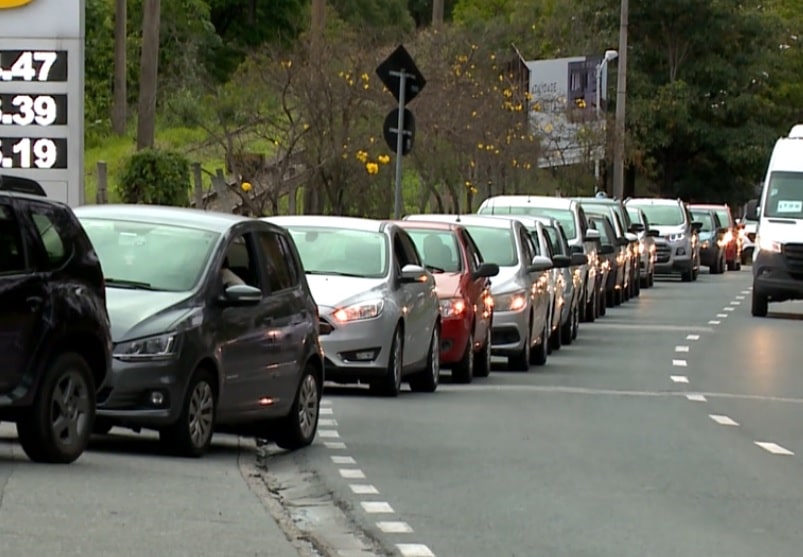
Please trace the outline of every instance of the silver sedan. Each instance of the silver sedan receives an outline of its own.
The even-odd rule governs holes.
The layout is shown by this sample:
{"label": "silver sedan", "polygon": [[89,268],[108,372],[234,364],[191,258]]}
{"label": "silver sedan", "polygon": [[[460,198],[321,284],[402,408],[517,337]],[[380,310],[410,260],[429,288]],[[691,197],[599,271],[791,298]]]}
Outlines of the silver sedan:
{"label": "silver sedan", "polygon": [[412,240],[403,229],[388,221],[332,216],[283,216],[263,219],[287,229],[294,239],[314,298],[320,312],[320,339],[325,353],[326,379],[340,383],[367,382],[373,391],[389,396],[398,396],[403,380],[407,380],[413,391],[434,392],[439,383],[440,308],[433,277],[425,268]]}

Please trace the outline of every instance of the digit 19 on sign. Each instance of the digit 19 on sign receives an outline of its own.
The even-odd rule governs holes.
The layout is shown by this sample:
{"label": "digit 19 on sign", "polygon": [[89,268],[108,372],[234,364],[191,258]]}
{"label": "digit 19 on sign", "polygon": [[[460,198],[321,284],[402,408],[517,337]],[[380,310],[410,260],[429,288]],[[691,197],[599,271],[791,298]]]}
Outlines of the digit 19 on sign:
{"label": "digit 19 on sign", "polygon": [[0,169],[67,169],[67,138],[36,138],[24,137],[22,138],[0,138]]}

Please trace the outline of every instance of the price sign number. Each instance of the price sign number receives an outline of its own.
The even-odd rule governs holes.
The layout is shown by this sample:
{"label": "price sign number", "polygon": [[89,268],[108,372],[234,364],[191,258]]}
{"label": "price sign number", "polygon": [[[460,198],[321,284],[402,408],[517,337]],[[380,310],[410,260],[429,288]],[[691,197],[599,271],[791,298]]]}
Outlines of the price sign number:
{"label": "price sign number", "polygon": [[2,51],[0,55],[0,78],[4,81],[37,81],[42,82],[66,80],[66,53],[55,51]]}
{"label": "price sign number", "polygon": [[41,126],[62,125],[67,124],[67,95],[30,95],[26,94],[8,95],[0,95],[0,125],[16,125],[20,126],[37,125]]}
{"label": "price sign number", "polygon": [[43,169],[66,168],[66,139],[62,138],[2,138],[0,142],[0,169],[28,169],[32,168]]}

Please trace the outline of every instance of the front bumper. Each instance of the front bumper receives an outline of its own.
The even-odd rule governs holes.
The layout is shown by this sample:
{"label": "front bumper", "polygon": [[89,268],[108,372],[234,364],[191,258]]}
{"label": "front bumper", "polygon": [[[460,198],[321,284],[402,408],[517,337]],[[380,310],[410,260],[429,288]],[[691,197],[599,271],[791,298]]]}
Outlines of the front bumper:
{"label": "front bumper", "polygon": [[380,377],[387,372],[393,335],[398,322],[398,316],[386,308],[377,318],[338,324],[331,317],[330,308],[320,307],[322,330],[320,338],[324,353],[326,379],[336,382],[351,382]]}
{"label": "front bumper", "polygon": [[691,246],[687,243],[682,242],[676,243],[671,243],[663,239],[656,239],[656,257],[654,270],[656,274],[669,274],[689,272],[693,269],[692,252]]}
{"label": "front bumper", "polygon": [[517,354],[524,348],[525,344],[528,340],[530,307],[528,303],[522,310],[516,311],[495,311],[492,328],[492,355],[509,356]]}
{"label": "front bumper", "polygon": [[441,331],[440,362],[444,365],[457,363],[463,358],[469,338],[470,333],[471,323],[467,316],[458,318],[446,318],[442,320]]}
{"label": "front bumper", "polygon": [[753,293],[766,296],[772,301],[776,302],[803,299],[803,244],[788,245],[784,246],[784,253],[774,253],[762,250],[757,253],[753,263]]}

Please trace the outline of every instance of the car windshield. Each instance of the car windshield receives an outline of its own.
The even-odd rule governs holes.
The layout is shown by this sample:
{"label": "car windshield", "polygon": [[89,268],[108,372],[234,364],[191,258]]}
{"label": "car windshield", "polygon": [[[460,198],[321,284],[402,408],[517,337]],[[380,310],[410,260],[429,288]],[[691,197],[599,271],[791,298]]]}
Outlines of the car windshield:
{"label": "car windshield", "polygon": [[639,209],[634,207],[630,207],[626,209],[631,221],[635,223],[641,223],[641,217],[639,211]]}
{"label": "car windshield", "polygon": [[386,276],[388,269],[388,249],[385,234],[378,232],[321,227],[292,226],[287,227],[294,240],[307,274],[349,276],[359,278],[380,278]]}
{"label": "car windshield", "polygon": [[731,227],[731,222],[728,210],[723,208],[724,209],[718,209],[715,211],[723,227]]}
{"label": "car windshield", "polygon": [[637,205],[644,212],[652,226],[679,226],[685,223],[684,213],[679,205],[652,204]]}
{"label": "car windshield", "polygon": [[577,232],[573,211],[566,209],[550,208],[535,206],[510,206],[506,207],[494,206],[490,206],[482,208],[478,212],[479,214],[512,215],[531,216],[550,217],[555,219],[560,223],[568,239],[573,239],[577,237]]}
{"label": "car windshield", "polygon": [[426,265],[434,272],[456,273],[461,271],[462,267],[459,247],[454,232],[426,229],[415,229],[405,228],[414,242]]}
{"label": "car windshield", "polygon": [[510,267],[518,265],[518,256],[516,246],[512,229],[507,227],[503,228],[488,227],[476,225],[464,225],[469,231],[485,262],[494,263],[501,267]]}
{"label": "car windshield", "polygon": [[803,218],[803,173],[795,172],[784,172],[776,171],[771,174],[765,205],[762,209],[764,216],[772,218],[784,218],[799,219]]}
{"label": "car windshield", "polygon": [[219,233],[172,225],[85,217],[80,220],[95,249],[101,264],[107,287],[138,288],[150,290],[185,292],[195,288],[208,265],[212,252],[220,237]]}
{"label": "car windshield", "polygon": [[709,211],[692,211],[692,216],[694,220],[702,223],[701,231],[707,232],[711,232],[714,228],[714,224],[712,216]]}

